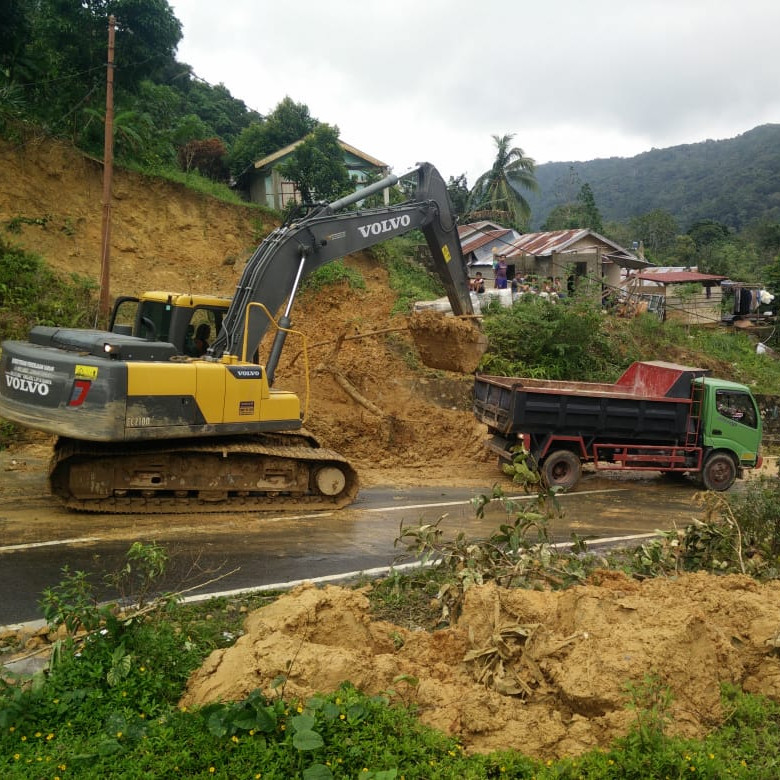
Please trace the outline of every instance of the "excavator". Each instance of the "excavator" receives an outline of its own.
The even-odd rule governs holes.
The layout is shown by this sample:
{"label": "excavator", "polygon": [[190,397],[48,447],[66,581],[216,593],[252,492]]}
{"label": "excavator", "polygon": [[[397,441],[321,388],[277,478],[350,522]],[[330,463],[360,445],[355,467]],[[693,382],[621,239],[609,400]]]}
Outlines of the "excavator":
{"label": "excavator", "polygon": [[[305,277],[327,263],[419,228],[423,233],[455,316],[473,314],[466,267],[445,183],[434,166],[422,162],[404,176],[388,176],[338,200],[313,206],[304,216],[272,231],[257,247],[245,265],[232,299],[155,291],[116,299],[107,331],[33,326],[26,341],[4,341],[0,361],[0,417],[57,436],[48,477],[51,489],[70,509],[112,513],[190,513],[234,511],[331,509],[351,504],[358,492],[358,476],[343,456],[322,446],[303,427],[302,403],[295,393],[274,387],[275,372],[292,324],[292,309]],[[414,194],[402,204],[362,209],[363,201],[411,176]],[[203,355],[193,352],[194,330],[214,336]]]}

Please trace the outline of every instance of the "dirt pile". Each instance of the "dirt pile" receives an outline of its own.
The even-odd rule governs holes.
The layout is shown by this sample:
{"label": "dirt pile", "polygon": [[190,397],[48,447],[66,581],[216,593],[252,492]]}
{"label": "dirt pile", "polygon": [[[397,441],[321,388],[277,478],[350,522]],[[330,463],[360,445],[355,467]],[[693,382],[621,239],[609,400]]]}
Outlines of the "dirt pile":
{"label": "dirt pile", "polygon": [[[259,213],[246,207],[232,206],[198,194],[180,185],[117,168],[113,180],[110,286],[111,295],[139,293],[144,289],[208,292],[232,296],[240,269],[258,237],[274,225],[259,223]],[[14,145],[0,138],[0,224],[7,239],[41,255],[54,269],[99,280],[101,267],[102,190],[102,163],[81,155],[66,144],[31,137]]]}
{"label": "dirt pile", "polygon": [[559,592],[542,592],[482,586],[469,589],[461,617],[454,628],[429,633],[371,620],[365,594],[335,587],[320,589],[304,586],[248,616],[244,634],[232,648],[215,651],[190,681],[182,705],[239,699],[258,687],[272,697],[271,680],[285,675],[284,698],[304,700],[317,692],[330,692],[346,679],[371,695],[394,690],[396,698],[418,706],[423,722],[460,738],[465,748],[476,751],[514,748],[541,759],[576,755],[595,747],[605,747],[635,722],[625,685],[644,686],[652,674],[673,692],[671,733],[699,738],[723,720],[718,689],[724,681],[775,697],[780,696],[780,656],[772,643],[780,630],[780,583],[759,585],[747,577],[696,575],[638,583],[611,572],[590,584]]}
{"label": "dirt pile", "polygon": [[415,312],[410,318],[409,328],[423,363],[429,367],[464,373],[474,373],[488,346],[488,339],[475,322],[455,317],[445,317],[434,311]]}

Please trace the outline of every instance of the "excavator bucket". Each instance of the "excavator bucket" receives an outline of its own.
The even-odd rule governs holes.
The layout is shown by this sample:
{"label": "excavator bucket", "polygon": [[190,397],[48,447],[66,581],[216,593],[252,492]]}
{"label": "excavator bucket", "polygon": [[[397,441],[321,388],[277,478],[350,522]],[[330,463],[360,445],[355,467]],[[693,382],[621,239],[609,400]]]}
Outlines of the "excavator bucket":
{"label": "excavator bucket", "polygon": [[472,373],[476,370],[488,344],[487,336],[481,331],[475,318],[451,316],[437,311],[428,310],[412,313],[409,323],[409,329],[423,363],[428,367],[462,373]]}

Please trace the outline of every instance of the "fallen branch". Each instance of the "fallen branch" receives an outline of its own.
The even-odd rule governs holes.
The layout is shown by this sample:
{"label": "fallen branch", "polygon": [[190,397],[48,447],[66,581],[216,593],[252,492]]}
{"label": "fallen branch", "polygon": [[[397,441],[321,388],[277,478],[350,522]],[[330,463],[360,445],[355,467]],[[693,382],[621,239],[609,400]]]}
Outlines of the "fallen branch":
{"label": "fallen branch", "polygon": [[383,419],[387,416],[385,412],[364,396],[339,372],[336,369],[323,366],[318,367],[318,371],[324,372],[330,374],[334,380],[348,396],[357,403],[372,413]]}

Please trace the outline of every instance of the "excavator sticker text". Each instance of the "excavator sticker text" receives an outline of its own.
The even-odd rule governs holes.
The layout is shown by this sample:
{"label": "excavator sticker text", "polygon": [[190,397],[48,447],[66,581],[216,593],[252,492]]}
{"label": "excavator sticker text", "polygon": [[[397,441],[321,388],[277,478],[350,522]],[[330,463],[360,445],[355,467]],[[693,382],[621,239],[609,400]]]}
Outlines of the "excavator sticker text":
{"label": "excavator sticker text", "polygon": [[74,375],[78,378],[95,379],[98,374],[98,368],[95,366],[88,366],[76,364],[74,371]]}
{"label": "excavator sticker text", "polygon": [[6,385],[14,390],[45,396],[49,394],[52,379],[47,375],[54,372],[54,366],[38,363],[17,358],[12,358],[10,368],[6,374]]}
{"label": "excavator sticker text", "polygon": [[238,379],[260,379],[262,376],[262,369],[259,367],[235,367],[231,366],[227,368],[233,376]]}
{"label": "excavator sticker text", "polygon": [[409,215],[405,214],[403,215],[381,220],[366,225],[358,226],[358,230],[363,238],[367,238],[370,235],[378,235],[402,228],[410,227],[411,219]]}

